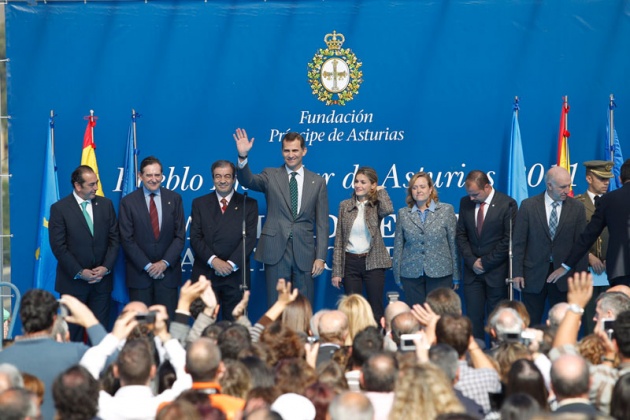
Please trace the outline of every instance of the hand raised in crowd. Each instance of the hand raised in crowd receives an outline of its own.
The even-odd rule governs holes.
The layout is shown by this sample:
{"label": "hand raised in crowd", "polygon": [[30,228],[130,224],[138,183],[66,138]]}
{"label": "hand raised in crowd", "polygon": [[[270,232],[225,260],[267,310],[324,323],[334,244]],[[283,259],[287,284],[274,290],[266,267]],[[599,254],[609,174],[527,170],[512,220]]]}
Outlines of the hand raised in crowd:
{"label": "hand raised in crowd", "polygon": [[425,327],[425,332],[428,343],[432,344],[436,342],[436,336],[435,331],[437,323],[440,318],[432,309],[428,303],[424,303],[424,305],[414,304],[411,310],[412,315]]}
{"label": "hand raised in crowd", "polygon": [[568,278],[568,285],[567,302],[570,304],[575,304],[584,309],[592,297],[593,291],[592,273],[584,271],[585,272],[576,273],[571,277]]}
{"label": "hand raised in crowd", "polygon": [[156,317],[154,327],[154,334],[164,343],[171,339],[170,333],[168,331],[167,324],[168,316],[166,308],[164,305],[153,305],[148,308],[151,312],[156,312]]}
{"label": "hand raised in crowd", "polygon": [[137,311],[126,311],[120,314],[120,315],[114,324],[112,331],[112,335],[113,335],[120,340],[126,339],[131,332],[138,324],[138,322],[135,318]]}
{"label": "hand raised in crowd", "polygon": [[246,157],[253,146],[254,138],[251,139],[251,141],[249,140],[245,129],[238,128],[233,136],[237,147],[238,155],[244,158]]}
{"label": "hand raised in crowd", "polygon": [[204,291],[209,287],[210,283],[205,276],[201,275],[198,281],[194,283],[191,282],[191,280],[187,280],[180,290],[180,294],[178,302],[177,311],[186,313],[190,313],[190,306],[193,301],[201,296]]}
{"label": "hand raised in crowd", "polygon": [[291,282],[287,282],[284,278],[280,278],[277,283],[276,289],[278,293],[278,298],[277,302],[287,305],[292,302],[297,298],[299,292],[298,288],[291,290]]}
{"label": "hand raised in crowd", "polygon": [[235,306],[233,310],[232,315],[233,316],[235,321],[239,319],[244,315],[245,311],[248,306],[248,304],[250,296],[250,292],[251,291],[248,290],[244,291],[243,296],[240,302]]}
{"label": "hand raised in crowd", "polygon": [[67,306],[69,313],[65,319],[67,322],[79,325],[87,329],[99,323],[99,322],[95,316],[89,308],[75,297],[70,295],[65,294],[61,296],[60,303]]}
{"label": "hand raised in crowd", "polygon": [[217,318],[220,307],[210,281],[206,280],[205,276],[201,275],[200,278],[203,277],[208,283],[207,287],[203,291],[200,296],[201,299],[205,306],[203,313],[213,318]]}

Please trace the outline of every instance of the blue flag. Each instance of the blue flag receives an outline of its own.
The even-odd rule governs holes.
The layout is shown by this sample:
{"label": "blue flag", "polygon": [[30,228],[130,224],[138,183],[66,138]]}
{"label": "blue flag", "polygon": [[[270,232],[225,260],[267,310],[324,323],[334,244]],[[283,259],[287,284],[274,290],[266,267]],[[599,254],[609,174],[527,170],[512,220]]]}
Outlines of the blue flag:
{"label": "blue flag", "polygon": [[[134,147],[134,132],[133,128],[137,114],[134,113],[129,128],[125,155],[125,159],[123,171],[123,179],[121,189],[121,198],[132,192],[136,189],[136,170],[135,159],[136,151]],[[125,262],[123,251],[121,246],[114,272],[114,278],[112,294],[112,299],[120,304],[124,305],[129,302],[128,290],[126,285]]]}
{"label": "blue flag", "polygon": [[[605,151],[606,149],[605,160],[613,160],[613,167],[612,172],[614,176],[611,180],[609,186],[609,192],[622,187],[622,184],[620,180],[620,170],[624,161],[616,129],[613,126],[613,134],[614,138],[612,146],[610,143],[610,112],[609,114],[606,128]],[[611,106],[615,107],[614,102]]]}
{"label": "blue flag", "polygon": [[45,150],[44,171],[42,179],[42,186],[40,204],[40,210],[38,222],[38,229],[37,248],[35,252],[35,258],[36,260],[33,287],[43,289],[57,295],[54,290],[56,274],[57,261],[52,252],[49,241],[49,236],[48,223],[50,215],[50,206],[59,200],[59,190],[56,166],[53,147],[53,138],[54,120],[50,116],[49,121],[48,139]]}
{"label": "blue flag", "polygon": [[518,112],[519,106],[517,100],[514,105],[511,131],[510,148],[508,175],[508,195],[515,199],[519,206],[524,199],[528,198],[528,191],[526,171],[522,146],[520,129],[518,119]]}

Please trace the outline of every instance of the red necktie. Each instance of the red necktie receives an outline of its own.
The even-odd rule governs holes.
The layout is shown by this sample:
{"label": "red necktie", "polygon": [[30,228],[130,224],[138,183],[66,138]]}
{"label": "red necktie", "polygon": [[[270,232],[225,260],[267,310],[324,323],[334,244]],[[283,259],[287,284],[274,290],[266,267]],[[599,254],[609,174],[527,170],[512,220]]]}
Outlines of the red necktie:
{"label": "red necktie", "polygon": [[483,211],[486,204],[485,202],[481,202],[479,207],[477,217],[477,231],[478,235],[481,235],[484,219],[484,215]]}
{"label": "red necktie", "polygon": [[155,195],[156,194],[152,193],[150,195],[150,215],[151,223],[155,239],[158,239],[160,234],[159,221],[157,209],[154,199]]}
{"label": "red necktie", "polygon": [[225,212],[227,208],[227,203],[228,203],[226,199],[224,198],[222,198],[221,201],[222,205],[221,207],[222,213],[226,213]]}

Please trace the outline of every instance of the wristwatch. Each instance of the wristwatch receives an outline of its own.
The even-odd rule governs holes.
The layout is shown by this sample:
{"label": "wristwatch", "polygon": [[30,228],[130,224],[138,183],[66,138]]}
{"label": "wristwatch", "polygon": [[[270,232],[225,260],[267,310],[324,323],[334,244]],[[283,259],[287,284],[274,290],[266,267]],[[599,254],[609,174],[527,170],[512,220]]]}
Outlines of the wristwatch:
{"label": "wristwatch", "polygon": [[578,305],[574,303],[573,304],[569,304],[567,309],[570,311],[580,315],[584,313],[584,309],[582,308]]}

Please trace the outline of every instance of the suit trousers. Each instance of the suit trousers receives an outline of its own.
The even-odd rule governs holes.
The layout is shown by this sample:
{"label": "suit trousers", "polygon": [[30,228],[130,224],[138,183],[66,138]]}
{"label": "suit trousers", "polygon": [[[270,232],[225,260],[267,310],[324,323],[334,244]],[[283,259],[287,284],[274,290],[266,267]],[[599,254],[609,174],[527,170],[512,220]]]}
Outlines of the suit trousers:
{"label": "suit trousers", "polygon": [[268,307],[271,307],[277,300],[278,295],[276,289],[277,282],[280,277],[292,283],[292,289],[297,288],[313,305],[314,289],[313,280],[311,271],[301,271],[295,262],[293,248],[293,239],[289,238],[284,254],[280,261],[276,264],[270,265],[265,265],[265,269]]}
{"label": "suit trousers", "polygon": [[[109,317],[110,313],[110,293],[98,293],[94,285],[90,286],[87,294],[82,294],[72,293],[72,295],[87,306],[93,313],[101,325],[106,328],[110,325],[110,321]],[[84,328],[76,324],[68,323],[70,338],[72,342],[84,342],[86,337],[86,332]],[[93,345],[97,345],[99,343],[92,343]],[[76,280],[80,282],[84,280]]]}
{"label": "suit trousers", "polygon": [[367,299],[371,307],[376,322],[379,324],[381,318],[384,314],[383,296],[385,279],[385,269],[378,269],[366,270],[366,255],[360,256],[350,253],[345,253],[345,259],[344,276],[343,280],[345,293],[348,295],[353,294],[363,294],[364,286],[366,291]]}
{"label": "suit trousers", "polygon": [[463,284],[466,307],[466,314],[471,320],[473,328],[473,336],[485,342],[484,322],[487,315],[489,315],[500,301],[508,298],[508,290],[506,285],[499,287],[493,287],[489,286],[483,277],[475,275],[474,280],[470,283]]}
{"label": "suit trousers", "polygon": [[147,305],[148,307],[157,304],[165,306],[170,320],[173,320],[175,315],[175,309],[177,308],[178,298],[178,288],[173,288],[165,287],[162,281],[158,280],[154,280],[148,288],[143,289],[129,288],[129,295],[130,301],[140,301]]}
{"label": "suit trousers", "polygon": [[401,282],[403,287],[405,298],[404,300],[410,307],[415,304],[424,304],[426,297],[431,291],[441,287],[451,288],[453,279],[452,275],[436,278],[429,277],[425,275],[423,275],[417,278],[411,278],[401,277]]}
{"label": "suit trousers", "polygon": [[[533,293],[521,292],[522,300],[530,316],[530,325],[533,326],[538,325],[542,323],[545,308],[545,304],[548,299],[549,307],[550,308],[554,305],[561,302],[566,302],[567,298],[567,292],[563,292],[559,290],[556,283],[545,283],[542,290],[538,293]],[[550,262],[547,276],[554,271],[553,264]]]}
{"label": "suit trousers", "polygon": [[[221,319],[226,320],[233,321],[234,319],[232,314],[233,310],[241,300],[243,296],[242,283],[242,272],[243,268],[242,268],[226,277],[216,277],[212,279],[212,288],[216,296],[218,304],[220,305]],[[249,290],[249,280],[247,286]]]}

